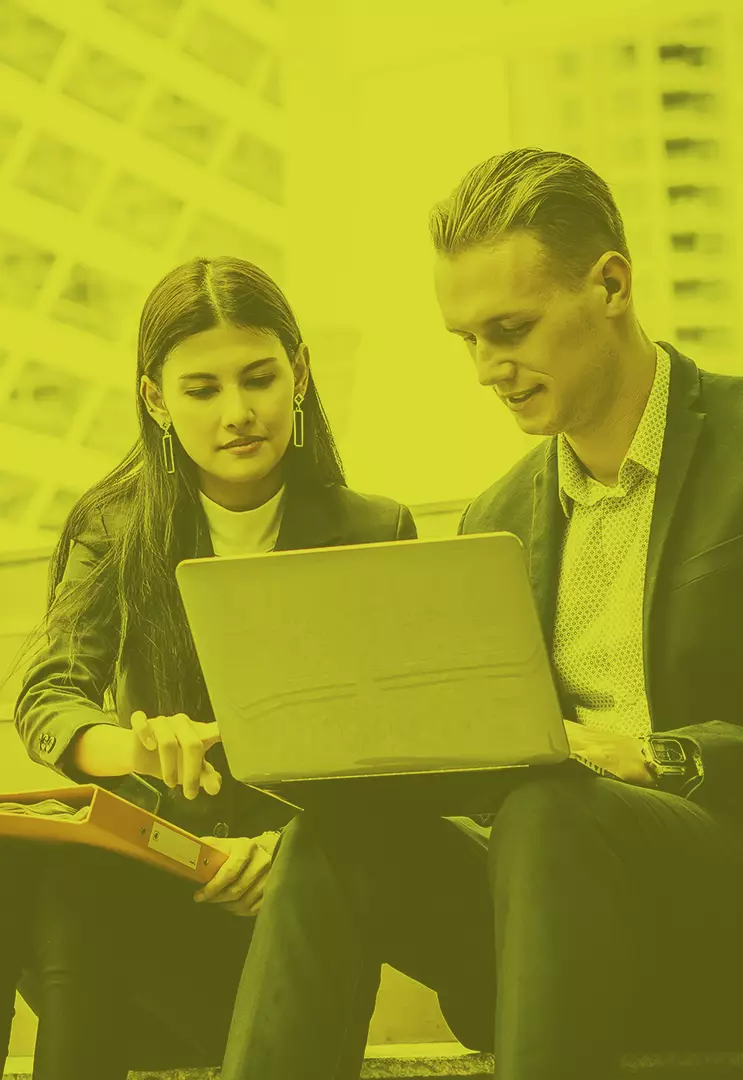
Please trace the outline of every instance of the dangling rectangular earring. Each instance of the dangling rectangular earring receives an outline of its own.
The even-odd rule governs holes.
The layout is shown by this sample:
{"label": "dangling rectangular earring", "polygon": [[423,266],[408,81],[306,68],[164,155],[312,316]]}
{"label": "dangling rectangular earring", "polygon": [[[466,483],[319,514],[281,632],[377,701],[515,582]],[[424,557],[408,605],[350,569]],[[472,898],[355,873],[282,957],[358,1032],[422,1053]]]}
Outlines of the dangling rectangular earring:
{"label": "dangling rectangular earring", "polygon": [[162,448],[165,471],[171,475],[175,473],[175,466],[172,439],[167,426],[163,429],[162,444]]}
{"label": "dangling rectangular earring", "polygon": [[303,394],[297,394],[294,399],[295,407],[293,413],[293,441],[295,446],[300,448],[304,446],[304,417],[302,409]]}

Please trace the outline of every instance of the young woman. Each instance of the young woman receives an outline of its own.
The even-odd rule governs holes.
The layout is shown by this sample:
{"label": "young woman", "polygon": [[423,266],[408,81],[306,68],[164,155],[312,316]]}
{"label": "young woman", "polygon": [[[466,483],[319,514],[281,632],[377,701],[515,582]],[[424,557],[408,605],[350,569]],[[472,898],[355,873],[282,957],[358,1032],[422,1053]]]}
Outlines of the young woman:
{"label": "young woman", "polygon": [[[211,841],[230,856],[211,883],[197,892],[177,879],[124,859],[83,849],[11,849],[21,888],[3,890],[2,925],[24,927],[6,954],[0,1004],[7,1004],[21,966],[32,969],[21,989],[40,1016],[34,1078],[123,1080],[128,1069],[219,1064],[222,1058],[238,983],[278,833],[291,816],[284,804],[236,783],[229,773],[176,584],[175,567],[184,558],[414,538],[415,528],[409,510],[387,498],[360,495],[347,488],[332,436],[312,378],[308,351],[286,298],[266,274],[248,262],[224,258],[195,260],[172,271],[154,288],[143,309],[138,342],[137,395],[141,435],[123,462],[82,497],[69,516],[52,561],[48,612],[43,640],[27,673],[17,705],[16,726],[32,758],[79,782],[94,780],[112,787],[138,773],[162,791],[160,815]],[[260,634],[260,614],[245,596],[246,617]],[[245,656],[245,678],[250,679],[250,655]]]}

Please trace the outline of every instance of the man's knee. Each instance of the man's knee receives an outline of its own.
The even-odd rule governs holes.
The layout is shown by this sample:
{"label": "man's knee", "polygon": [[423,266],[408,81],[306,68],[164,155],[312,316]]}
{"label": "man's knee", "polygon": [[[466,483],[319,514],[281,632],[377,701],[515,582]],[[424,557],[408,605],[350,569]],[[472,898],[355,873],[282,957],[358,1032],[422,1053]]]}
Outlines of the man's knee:
{"label": "man's knee", "polygon": [[271,876],[276,877],[308,880],[327,876],[329,870],[335,875],[346,876],[356,871],[367,861],[372,862],[368,838],[358,822],[342,814],[318,813],[304,811],[293,818],[283,831],[274,858],[274,866]]}
{"label": "man's knee", "polygon": [[304,812],[295,816],[283,829],[274,854],[274,865],[283,867],[289,863],[302,865],[306,861],[312,862],[322,845],[323,837],[329,830],[329,823],[317,820],[310,813]]}
{"label": "man's knee", "polygon": [[398,882],[403,889],[412,880],[431,874],[433,866],[458,865],[460,860],[481,862],[482,857],[476,844],[449,820],[428,815],[372,813],[368,812],[362,814],[326,813],[319,814],[305,811],[294,818],[283,831],[270,878],[302,887],[311,882],[323,889],[331,883],[342,883],[344,889],[372,897],[380,891],[389,892],[390,882]]}
{"label": "man's knee", "polygon": [[527,780],[506,797],[493,823],[490,847],[490,861],[501,861],[517,850],[522,858],[550,858],[557,852],[568,848],[574,856],[581,849],[589,850],[605,839],[607,823],[619,801],[611,781],[600,780],[591,774],[585,776],[557,774]]}
{"label": "man's knee", "polygon": [[528,778],[506,796],[496,818],[496,823],[500,829],[507,821],[531,821],[549,823],[557,817],[562,819],[580,817],[588,810],[594,807],[600,794],[595,777],[587,773],[586,777],[565,774],[555,769],[533,778]]}

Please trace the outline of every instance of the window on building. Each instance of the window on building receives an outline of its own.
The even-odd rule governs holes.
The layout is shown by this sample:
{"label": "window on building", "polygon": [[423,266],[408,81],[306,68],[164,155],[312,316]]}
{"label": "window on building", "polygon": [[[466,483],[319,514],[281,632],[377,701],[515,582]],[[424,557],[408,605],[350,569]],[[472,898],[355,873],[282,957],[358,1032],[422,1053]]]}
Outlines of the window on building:
{"label": "window on building", "polygon": [[143,133],[159,143],[199,164],[207,164],[225,125],[221,118],[196,102],[188,100],[177,94],[164,89],[157,94],[142,125]]}
{"label": "window on building", "polygon": [[711,52],[705,45],[690,45],[682,43],[670,43],[659,46],[658,53],[660,61],[664,63],[679,63],[697,67],[710,65],[711,61]]}
{"label": "window on building", "polygon": [[72,266],[65,284],[51,310],[51,317],[109,340],[119,340],[138,320],[138,304],[141,298],[140,291],[131,284],[95,267],[80,263]]}
{"label": "window on building", "polygon": [[101,175],[103,164],[102,159],[93,154],[66,143],[52,135],[42,132],[35,139],[25,159],[20,165],[14,182],[28,192],[73,211],[78,212],[83,210]]}
{"label": "window on building", "polygon": [[667,192],[668,198],[671,204],[695,204],[718,205],[721,199],[721,188],[714,186],[709,186],[691,184],[668,185]]}
{"label": "window on building", "polygon": [[29,477],[4,470],[0,470],[0,520],[15,522],[22,518],[31,500],[35,495],[39,486],[39,482]]}
{"label": "window on building", "polygon": [[66,434],[86,393],[86,384],[84,379],[40,360],[30,359],[24,362],[19,369],[8,397],[0,409],[0,418],[6,423],[40,434],[62,437]]}
{"label": "window on building", "polygon": [[729,328],[692,325],[677,327],[675,334],[677,341],[685,343],[696,343],[716,347],[730,344],[731,336]]}
{"label": "window on building", "polygon": [[247,133],[243,133],[238,139],[221,170],[225,177],[258,194],[277,203],[284,202],[285,159],[281,151]]}
{"label": "window on building", "polygon": [[717,102],[714,94],[708,92],[679,90],[662,93],[661,98],[663,108],[667,111],[686,111],[707,112],[711,110]]}
{"label": "window on building", "polygon": [[192,21],[183,44],[183,50],[215,72],[228,78],[246,88],[254,85],[259,67],[263,64],[267,55],[266,46],[248,35],[238,27],[206,11],[199,11]]}
{"label": "window on building", "polygon": [[125,121],[130,115],[138,100],[142,88],[146,80],[143,74],[110,54],[84,45],[62,86],[64,93],[91,108],[118,121]]}
{"label": "window on building", "polygon": [[10,305],[24,308],[33,306],[55,260],[55,254],[50,250],[37,245],[27,239],[4,231],[0,231],[0,300]]}
{"label": "window on building", "polygon": [[727,298],[727,283],[719,279],[686,278],[688,279],[673,280],[672,287],[674,295],[680,299],[698,299],[708,301],[719,301]]}
{"label": "window on building", "polygon": [[65,37],[64,31],[48,22],[33,15],[11,0],[5,0],[0,5],[0,61],[20,71],[39,82],[44,81],[50,70]]}
{"label": "window on building", "polygon": [[718,253],[724,250],[724,238],[722,234],[716,233],[703,233],[691,231],[670,234],[670,244],[673,250],[679,252],[695,252],[707,254]]}
{"label": "window on building", "polygon": [[664,145],[666,156],[673,159],[685,158],[708,159],[719,155],[720,145],[717,139],[681,137],[679,138],[666,139]]}
{"label": "window on building", "polygon": [[98,216],[100,224],[128,238],[153,247],[159,247],[166,243],[179,217],[184,205],[182,201],[131,173],[123,172],[114,177],[107,191]]}

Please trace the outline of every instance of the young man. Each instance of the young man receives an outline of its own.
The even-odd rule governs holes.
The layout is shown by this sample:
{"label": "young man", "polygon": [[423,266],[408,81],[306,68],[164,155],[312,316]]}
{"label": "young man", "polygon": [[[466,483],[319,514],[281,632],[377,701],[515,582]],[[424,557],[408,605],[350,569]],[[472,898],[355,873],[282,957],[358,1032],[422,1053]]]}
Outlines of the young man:
{"label": "young man", "polygon": [[502,479],[469,506],[461,531],[510,530],[522,539],[560,694],[571,747],[616,777],[560,770],[526,781],[503,799],[484,843],[449,820],[344,820],[301,815],[286,830],[254,937],[223,1074],[224,1080],[244,1077],[345,1080],[358,1076],[382,962],[388,962],[435,989],[454,1033],[469,1047],[494,1049],[498,1080],[603,1080],[616,1075],[623,1051],[736,1048],[743,991],[743,669],[739,629],[743,578],[743,379],[704,373],[667,342],[651,343],[637,321],[632,302],[632,268],[620,215],[605,183],[582,162],[563,154],[519,149],[480,164],[432,214],[437,293],[446,327],[463,338],[482,384],[492,388],[525,432],[546,437]]}

